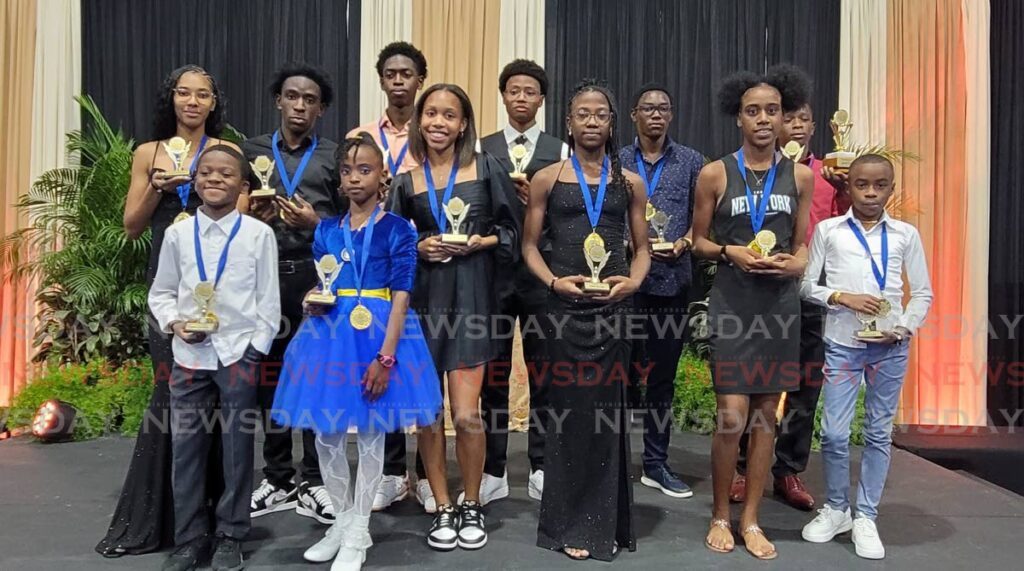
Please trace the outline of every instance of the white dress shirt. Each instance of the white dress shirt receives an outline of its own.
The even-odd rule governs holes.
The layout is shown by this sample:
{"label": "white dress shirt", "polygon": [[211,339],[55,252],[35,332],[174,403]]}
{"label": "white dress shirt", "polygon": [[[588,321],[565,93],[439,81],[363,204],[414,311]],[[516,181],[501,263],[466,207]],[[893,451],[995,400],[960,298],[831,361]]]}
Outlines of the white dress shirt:
{"label": "white dress shirt", "polygon": [[[256,219],[242,215],[236,210],[216,221],[208,217],[200,209],[197,213],[200,232],[203,261],[208,281],[215,280],[218,264],[229,235],[237,219],[243,216],[239,231],[231,243],[225,269],[216,289],[210,308],[219,320],[219,328],[201,343],[189,344],[174,335],[172,344],[175,363],[189,369],[218,370],[218,364],[228,366],[240,360],[249,344],[261,353],[267,354],[280,325],[281,312],[277,260],[277,244],[271,227]],[[166,232],[160,253],[158,269],[149,294],[149,306],[161,329],[172,334],[171,323],[198,317],[198,307],[193,295],[194,288],[200,281],[194,243],[194,222],[192,218],[171,225]]]}
{"label": "white dress shirt", "polygon": [[[801,286],[802,296],[828,308],[823,337],[831,342],[848,347],[861,348],[867,346],[856,339],[856,332],[865,329],[854,312],[842,306],[828,306],[828,300],[836,291],[853,294],[866,294],[884,298],[890,302],[892,310],[887,317],[877,319],[878,330],[891,330],[897,326],[906,328],[912,334],[923,324],[933,297],[922,241],[916,227],[892,218],[887,214],[868,232],[854,216],[852,207],[847,214],[822,221],[816,227],[809,252],[809,260]],[[882,224],[887,227],[889,255],[885,291],[881,293],[868,254],[848,224],[847,220],[853,220],[865,237],[875,263],[882,271]],[[910,287],[910,299],[905,308],[903,304],[904,270]],[[825,273],[825,285],[818,285],[823,266]]]}
{"label": "white dress shirt", "polygon": [[[504,135],[508,149],[509,158],[512,156],[512,149],[518,144],[515,140],[521,136],[526,136],[526,142],[523,144],[526,149],[527,153],[521,164],[525,168],[530,162],[536,149],[539,137],[542,132],[538,124],[536,122],[522,134],[509,124],[506,124],[502,131]],[[561,159],[564,160],[569,157],[569,148],[567,144],[563,142],[561,149]],[[481,146],[478,138],[475,151],[481,152]]]}

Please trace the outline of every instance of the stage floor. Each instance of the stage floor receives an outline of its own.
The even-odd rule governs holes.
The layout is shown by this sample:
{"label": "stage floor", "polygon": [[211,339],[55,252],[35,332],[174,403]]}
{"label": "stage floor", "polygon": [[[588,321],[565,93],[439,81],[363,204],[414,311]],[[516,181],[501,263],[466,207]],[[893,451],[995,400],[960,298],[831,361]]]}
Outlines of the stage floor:
{"label": "stage floor", "polygon": [[[762,525],[781,553],[775,562],[758,562],[740,547],[729,555],[714,554],[703,546],[711,500],[709,437],[677,433],[671,452],[671,463],[695,489],[695,497],[681,501],[635,484],[635,519],[638,530],[638,552],[621,554],[612,566],[623,569],[702,568],[757,569],[845,569],[854,567],[908,569],[1017,568],[1024,553],[1019,530],[1024,529],[1024,498],[983,481],[952,472],[901,450],[894,450],[889,485],[880,510],[879,529],[888,553],[882,564],[856,558],[848,534],[831,544],[815,545],[802,541],[799,531],[811,515],[791,509],[768,495],[762,506]],[[123,569],[159,569],[165,553],[105,560],[92,550],[106,530],[132,449],[132,439],[103,439],[82,443],[42,445],[20,438],[0,443],[0,571]],[[478,552],[437,553],[426,547],[423,535],[431,520],[412,499],[374,516],[370,527],[376,544],[370,551],[365,569],[390,569],[406,566],[427,569],[578,569],[582,567],[608,568],[608,564],[572,562],[560,554],[535,548],[538,503],[527,497],[525,486],[528,467],[523,433],[511,437],[510,463],[511,497],[487,506],[489,544]],[[288,511],[258,518],[245,548],[249,569],[327,569],[329,565],[313,566],[302,561],[302,551],[322,535],[324,527]],[[810,491],[821,496],[820,456],[814,455],[806,477]],[[634,436],[634,464],[639,464],[639,440]]]}

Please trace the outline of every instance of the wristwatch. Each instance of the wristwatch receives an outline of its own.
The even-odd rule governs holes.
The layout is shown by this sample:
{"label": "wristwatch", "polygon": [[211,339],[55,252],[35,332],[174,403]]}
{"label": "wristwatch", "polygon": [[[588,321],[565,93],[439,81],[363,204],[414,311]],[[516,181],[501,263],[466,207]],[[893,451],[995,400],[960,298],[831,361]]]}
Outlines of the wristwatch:
{"label": "wristwatch", "polygon": [[385,368],[391,368],[397,364],[397,360],[394,355],[384,355],[379,352],[376,356],[377,361]]}

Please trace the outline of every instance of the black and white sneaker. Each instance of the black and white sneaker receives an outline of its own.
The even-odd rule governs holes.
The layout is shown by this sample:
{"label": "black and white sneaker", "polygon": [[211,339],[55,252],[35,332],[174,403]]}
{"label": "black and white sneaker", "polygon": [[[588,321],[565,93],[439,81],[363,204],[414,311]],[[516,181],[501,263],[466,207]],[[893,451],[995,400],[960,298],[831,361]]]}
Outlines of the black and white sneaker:
{"label": "black and white sneaker", "polygon": [[324,485],[312,486],[307,482],[301,482],[298,487],[298,494],[296,512],[300,515],[312,518],[323,524],[332,524],[335,519],[335,512],[329,495]]}
{"label": "black and white sneaker", "polygon": [[474,501],[464,501],[460,507],[460,524],[458,530],[458,546],[467,550],[473,550],[482,548],[487,542],[488,537],[485,529],[484,522],[485,518],[482,512],[482,506],[478,503]]}
{"label": "black and white sneaker", "polygon": [[295,508],[297,504],[296,498],[298,490],[294,487],[288,489],[276,486],[263,479],[251,497],[250,514],[253,518],[276,512]]}
{"label": "black and white sneaker", "polygon": [[213,556],[211,564],[214,571],[240,571],[245,568],[245,564],[240,541],[230,537],[222,536],[218,536],[215,552]]}
{"label": "black and white sneaker", "polygon": [[459,514],[452,505],[448,504],[438,507],[431,527],[428,533],[427,540],[428,545],[435,550],[444,551],[450,551],[455,549],[459,544],[459,524],[460,518]]}

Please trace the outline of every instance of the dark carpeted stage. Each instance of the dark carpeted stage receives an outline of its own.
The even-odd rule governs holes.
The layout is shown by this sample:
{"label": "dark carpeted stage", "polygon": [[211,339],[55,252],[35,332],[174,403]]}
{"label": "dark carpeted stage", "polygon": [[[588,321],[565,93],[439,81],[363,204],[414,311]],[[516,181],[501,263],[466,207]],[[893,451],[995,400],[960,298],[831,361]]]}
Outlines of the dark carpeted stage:
{"label": "dark carpeted stage", "polygon": [[[781,554],[775,562],[757,562],[740,547],[730,555],[713,554],[703,546],[711,498],[709,438],[690,434],[675,435],[670,463],[695,487],[693,499],[673,500],[638,484],[635,488],[639,551],[623,554],[611,565],[590,562],[581,564],[534,546],[538,504],[526,496],[525,434],[511,437],[510,476],[513,486],[511,497],[487,507],[490,544],[479,552],[436,553],[425,547],[423,534],[430,521],[411,500],[374,517],[370,526],[376,543],[369,553],[366,569],[390,569],[405,566],[427,569],[577,569],[581,567],[635,569],[847,569],[851,568],[940,569],[1017,569],[1024,554],[1019,530],[1024,529],[1024,498],[996,486],[954,472],[895,448],[888,489],[882,503],[879,528],[889,556],[879,564],[856,558],[848,535],[829,545],[803,543],[799,534],[810,515],[790,509],[769,496],[764,499],[762,524]],[[159,569],[165,554],[105,560],[92,550],[106,529],[133,445],[130,439],[103,439],[75,444],[41,445],[23,437],[0,443],[0,571],[123,569]],[[289,511],[257,519],[245,547],[250,569],[327,569],[328,565],[314,566],[301,561],[302,551],[319,537],[324,528]],[[821,491],[820,457],[815,453],[807,475],[808,487],[819,496]],[[635,437],[634,458],[638,464],[638,441]]]}
{"label": "dark carpeted stage", "polygon": [[1024,462],[1024,429],[1017,427],[961,427],[922,425],[897,426],[894,436],[895,445],[951,470],[965,472],[1008,489],[1024,496],[1024,477],[1021,472]]}

